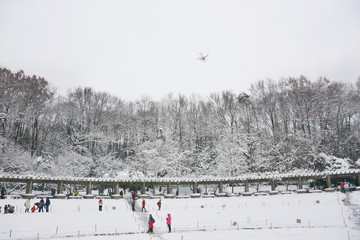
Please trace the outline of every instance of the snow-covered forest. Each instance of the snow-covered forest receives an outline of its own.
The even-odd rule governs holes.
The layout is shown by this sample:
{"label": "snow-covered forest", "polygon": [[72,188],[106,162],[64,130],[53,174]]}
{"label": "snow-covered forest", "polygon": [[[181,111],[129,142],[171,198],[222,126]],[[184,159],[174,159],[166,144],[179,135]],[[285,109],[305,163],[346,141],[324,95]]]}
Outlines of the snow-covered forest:
{"label": "snow-covered forest", "polygon": [[91,88],[81,88],[70,90],[66,96],[59,96],[47,81],[42,77],[26,75],[23,71],[15,72],[0,67],[0,173],[50,175],[93,177],[116,177],[124,173],[134,176],[172,177],[187,176],[237,176],[245,173],[302,171],[306,170],[319,171],[341,168],[358,168],[360,163],[360,78],[356,83],[350,84],[335,82],[325,78],[312,81],[303,76],[286,78],[279,80],[262,80],[254,83],[248,92],[225,91],[205,96],[166,95],[158,102],[144,95],[136,101],[131,102]]}

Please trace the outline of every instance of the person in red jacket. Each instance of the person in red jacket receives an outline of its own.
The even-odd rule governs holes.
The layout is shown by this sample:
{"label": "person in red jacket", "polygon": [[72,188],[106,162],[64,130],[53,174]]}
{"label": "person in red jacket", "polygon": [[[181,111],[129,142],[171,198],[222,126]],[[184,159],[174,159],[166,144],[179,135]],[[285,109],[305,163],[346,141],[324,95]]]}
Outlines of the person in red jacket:
{"label": "person in red jacket", "polygon": [[344,182],[341,182],[340,186],[341,188],[341,192],[344,193],[345,191],[345,186]]}
{"label": "person in red jacket", "polygon": [[99,201],[99,211],[102,211],[102,208],[103,202],[101,198]]}
{"label": "person in red jacket", "polygon": [[146,213],[145,203],[145,199],[143,199],[142,202],[142,208],[141,212],[143,212],[143,209]]}
{"label": "person in red jacket", "polygon": [[157,202],[158,208],[158,210],[161,210],[161,199]]}
{"label": "person in red jacket", "polygon": [[149,223],[148,221],[149,225],[149,228],[148,233],[153,234],[154,232],[153,231],[155,220],[150,213],[149,219]]}
{"label": "person in red jacket", "polygon": [[151,234],[155,233],[153,231],[153,225],[154,221],[152,219],[149,224],[149,233]]}
{"label": "person in red jacket", "polygon": [[152,219],[149,224],[149,230],[150,234],[154,233],[153,230],[154,225],[153,227],[154,222]]}

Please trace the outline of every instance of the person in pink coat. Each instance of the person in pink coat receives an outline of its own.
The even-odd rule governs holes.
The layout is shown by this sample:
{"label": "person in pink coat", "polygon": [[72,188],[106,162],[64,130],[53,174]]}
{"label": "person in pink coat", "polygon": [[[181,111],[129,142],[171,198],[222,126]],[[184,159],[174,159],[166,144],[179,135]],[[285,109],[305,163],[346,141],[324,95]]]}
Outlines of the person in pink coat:
{"label": "person in pink coat", "polygon": [[166,219],[169,231],[170,234],[171,231],[171,216],[169,213]]}

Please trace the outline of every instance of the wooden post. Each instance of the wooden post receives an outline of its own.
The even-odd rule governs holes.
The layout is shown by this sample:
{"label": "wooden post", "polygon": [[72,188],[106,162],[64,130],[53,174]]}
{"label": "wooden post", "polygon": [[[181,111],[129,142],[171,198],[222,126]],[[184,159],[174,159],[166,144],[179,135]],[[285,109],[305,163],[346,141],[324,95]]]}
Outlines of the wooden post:
{"label": "wooden post", "polygon": [[198,183],[196,182],[194,182],[193,187],[193,193],[196,194],[197,193]]}
{"label": "wooden post", "polygon": [[298,189],[303,189],[302,183],[302,179],[300,176],[298,179]]}
{"label": "wooden post", "polygon": [[167,183],[167,194],[171,194],[172,192],[172,184],[171,183]]}
{"label": "wooden post", "polygon": [[118,194],[117,195],[121,192],[119,192],[119,183],[117,183],[119,182],[115,183],[114,192],[114,194]]}
{"label": "wooden post", "polygon": [[142,182],[141,185],[141,194],[145,194],[146,188],[145,182]]}
{"label": "wooden post", "polygon": [[63,181],[61,181],[58,183],[57,190],[57,194],[62,194],[63,192]]}
{"label": "wooden post", "polygon": [[32,187],[33,183],[32,179],[29,179],[26,183],[26,194],[31,194],[32,192]]}
{"label": "wooden post", "polygon": [[247,179],[245,182],[245,192],[249,192],[249,182]]}
{"label": "wooden post", "polygon": [[327,175],[326,180],[327,188],[331,188],[331,180],[330,175]]}
{"label": "wooden post", "polygon": [[92,191],[92,185],[91,181],[90,181],[87,186],[87,192],[86,190],[87,195],[91,195]]}
{"label": "wooden post", "polygon": [[223,193],[223,185],[221,181],[218,185],[219,189],[219,193]]}
{"label": "wooden post", "polygon": [[273,179],[271,179],[271,190],[274,191],[275,191],[275,180]]}

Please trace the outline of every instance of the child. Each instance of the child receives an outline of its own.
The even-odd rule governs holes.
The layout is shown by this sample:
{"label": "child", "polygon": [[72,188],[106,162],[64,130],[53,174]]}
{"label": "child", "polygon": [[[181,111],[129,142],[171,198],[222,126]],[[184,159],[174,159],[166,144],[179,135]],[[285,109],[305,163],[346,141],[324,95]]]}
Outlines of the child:
{"label": "child", "polygon": [[154,228],[153,224],[155,223],[155,219],[153,218],[151,214],[149,216],[149,222],[148,220],[149,228],[148,233],[153,234],[154,233],[153,230],[153,226]]}
{"label": "child", "polygon": [[31,212],[34,213],[36,209],[36,208],[35,204],[31,209]]}
{"label": "child", "polygon": [[152,220],[150,220],[149,227],[149,233],[151,234],[155,233],[153,231],[153,225],[154,221]]}

